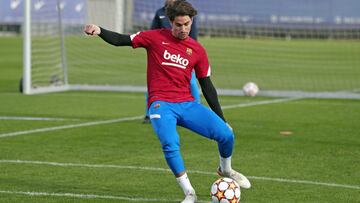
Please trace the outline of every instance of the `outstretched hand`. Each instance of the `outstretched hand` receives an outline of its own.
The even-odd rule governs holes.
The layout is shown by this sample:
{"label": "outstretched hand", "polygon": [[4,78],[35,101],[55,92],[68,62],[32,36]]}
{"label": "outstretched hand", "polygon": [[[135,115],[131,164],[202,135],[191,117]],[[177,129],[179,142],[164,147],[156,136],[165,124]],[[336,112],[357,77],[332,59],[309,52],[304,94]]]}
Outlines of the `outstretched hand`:
{"label": "outstretched hand", "polygon": [[101,31],[100,27],[94,24],[87,24],[86,26],[85,24],[84,31],[87,35],[98,35],[102,32]]}

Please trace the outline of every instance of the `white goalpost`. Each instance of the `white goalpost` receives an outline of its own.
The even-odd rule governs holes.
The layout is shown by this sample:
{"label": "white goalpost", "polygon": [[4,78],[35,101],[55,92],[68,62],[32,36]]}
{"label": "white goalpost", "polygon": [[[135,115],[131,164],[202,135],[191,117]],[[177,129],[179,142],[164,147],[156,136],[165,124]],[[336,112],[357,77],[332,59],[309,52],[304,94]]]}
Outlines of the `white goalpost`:
{"label": "white goalpost", "polygon": [[[87,50],[96,48],[94,45],[90,48],[88,43],[83,40],[87,40],[82,31],[83,27],[86,23],[93,23],[101,25],[109,29],[119,32],[124,32],[125,26],[126,1],[122,0],[47,0],[24,0],[23,45],[23,57],[24,61],[23,68],[22,89],[24,94],[34,94],[73,90],[125,91],[145,91],[144,87],[132,87],[126,84],[117,84],[105,82],[99,83],[94,82],[90,83],[80,81],[87,77],[88,70],[84,70],[83,68],[92,64],[97,64],[96,60],[101,60],[102,55],[109,55],[114,56],[111,49],[105,47],[105,53],[96,53],[96,50]],[[100,58],[94,59],[95,54]],[[68,66],[72,67],[68,72]],[[68,78],[72,79],[70,84]],[[108,80],[104,77],[103,81]]]}
{"label": "white goalpost", "polygon": [[49,9],[42,9],[45,3],[41,1],[34,3],[30,0],[24,0],[24,12],[23,35],[24,40],[23,49],[24,66],[23,71],[23,92],[26,94],[45,93],[47,92],[64,91],[69,89],[68,85],[64,38],[62,26],[62,20],[60,8],[60,1],[56,0],[46,2]]}
{"label": "white goalpost", "polygon": [[[199,41],[206,47],[215,73],[213,79],[220,95],[243,95],[241,88],[247,82],[256,82],[260,88],[259,96],[284,97],[340,98],[360,99],[360,13],[354,11],[360,10],[360,3],[356,0],[348,0],[346,4],[340,0],[310,1],[305,0],[293,1],[271,0],[262,0],[254,2],[250,0],[229,0],[225,1],[211,0],[189,0],[198,10],[197,20],[199,31]],[[22,28],[24,42],[22,90],[24,94],[32,94],[73,90],[117,91],[146,92],[146,52],[141,49],[132,50],[128,47],[114,47],[105,43],[98,37],[90,37],[83,34],[83,26],[87,23],[97,24],[107,29],[127,34],[149,29],[155,11],[165,4],[163,0],[24,0],[24,19]]]}

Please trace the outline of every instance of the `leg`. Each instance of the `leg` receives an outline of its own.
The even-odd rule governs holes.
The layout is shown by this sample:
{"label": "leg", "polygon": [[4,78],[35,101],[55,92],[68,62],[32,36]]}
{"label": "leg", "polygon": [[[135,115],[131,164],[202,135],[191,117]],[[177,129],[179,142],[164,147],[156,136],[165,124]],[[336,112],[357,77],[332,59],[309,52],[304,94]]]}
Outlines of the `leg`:
{"label": "leg", "polygon": [[183,104],[185,109],[182,115],[184,116],[179,120],[178,124],[195,132],[207,138],[215,140],[218,144],[218,149],[221,156],[227,158],[232,155],[234,140],[234,135],[232,131],[222,119],[218,116],[211,110],[203,105],[195,102],[187,102]]}
{"label": "leg", "polygon": [[219,175],[231,178],[238,182],[241,187],[250,189],[251,185],[248,179],[243,175],[233,170],[231,166],[231,157],[233,149],[234,135],[232,129],[219,117],[212,111],[208,108],[202,105],[195,102],[191,102],[184,112],[184,115],[178,124],[208,138],[213,139],[218,142],[218,148],[220,156],[220,166],[218,170]]}
{"label": "leg", "polygon": [[183,190],[186,197],[182,203],[192,203],[196,201],[196,197],[195,192],[186,173],[184,163],[182,157],[180,153],[180,145],[179,136],[176,129],[177,122],[178,116],[176,112],[176,104],[172,103],[162,102],[157,101],[152,103],[149,109],[151,121],[153,128],[159,139],[161,143],[163,152],[168,165],[176,177],[176,179],[180,186]]}
{"label": "leg", "polygon": [[150,116],[152,125],[155,132],[162,146],[162,150],[166,159],[167,163],[175,176],[184,172],[185,172],[185,169],[182,157],[180,153],[180,144],[179,137],[178,133],[176,129],[177,121],[177,116],[175,112],[171,108],[170,104],[166,102],[161,102],[157,101],[152,103],[149,109]]}

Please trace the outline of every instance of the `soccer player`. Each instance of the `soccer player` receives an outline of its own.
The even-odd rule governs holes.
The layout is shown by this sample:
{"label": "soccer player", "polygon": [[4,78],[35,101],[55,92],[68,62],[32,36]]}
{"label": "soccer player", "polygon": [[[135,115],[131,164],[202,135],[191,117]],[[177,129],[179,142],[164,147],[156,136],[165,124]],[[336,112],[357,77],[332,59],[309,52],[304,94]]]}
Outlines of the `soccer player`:
{"label": "soccer player", "polygon": [[[218,100],[217,93],[210,79],[211,71],[206,51],[198,42],[188,36],[189,34],[193,18],[197,14],[197,10],[188,2],[184,0],[176,0],[171,6],[167,7],[166,13],[169,18],[172,25],[171,29],[148,30],[131,35],[116,33],[105,29],[93,24],[85,25],[84,32],[90,35],[98,35],[106,42],[116,46],[131,46],[135,48],[141,47],[146,49],[147,53],[147,81],[149,98],[148,103],[151,122],[154,130],[161,144],[166,161],[175,176],[177,181],[184,193],[185,197],[182,203],[194,203],[197,199],[195,191],[191,184],[186,172],[180,149],[179,135],[176,129],[177,125],[187,128],[209,139],[214,139],[217,143],[220,156],[220,163],[217,171],[219,175],[231,178],[238,182],[240,187],[247,188],[251,187],[249,180],[242,174],[232,169],[231,164],[231,158],[233,150],[234,140],[233,130],[226,122]],[[195,72],[206,100],[210,106],[211,110],[202,104],[195,102],[190,92],[190,82],[192,69],[196,71]]]}
{"label": "soccer player", "polygon": [[[166,7],[167,7],[172,4],[175,0],[166,0],[164,6],[157,10],[151,24],[151,28],[149,29],[156,29],[167,28],[171,29],[171,23],[166,15]],[[195,100],[195,101],[200,103],[200,94],[195,74],[193,70],[192,75],[190,82],[190,89],[191,93]],[[195,18],[194,16],[190,31],[189,36],[195,40],[197,40],[198,31],[197,28],[197,22]],[[146,113],[145,116],[143,123],[150,123],[149,113],[147,105],[146,103]],[[147,93],[145,94],[146,98],[146,102],[147,103],[148,98],[148,94]]]}

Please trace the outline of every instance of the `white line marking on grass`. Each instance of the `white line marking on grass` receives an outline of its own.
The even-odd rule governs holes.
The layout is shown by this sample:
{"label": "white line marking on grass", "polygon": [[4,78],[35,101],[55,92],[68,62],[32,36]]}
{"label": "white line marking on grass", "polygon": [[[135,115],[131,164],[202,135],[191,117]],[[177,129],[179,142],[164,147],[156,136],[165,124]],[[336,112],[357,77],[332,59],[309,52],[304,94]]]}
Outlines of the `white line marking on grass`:
{"label": "white line marking on grass", "polygon": [[[150,171],[158,171],[170,173],[172,172],[168,169],[152,167],[131,166],[115,165],[93,164],[68,163],[49,162],[39,161],[14,160],[0,160],[0,164],[2,163],[25,164],[46,165],[51,166],[70,167],[74,167],[97,168],[110,168],[139,170]],[[356,185],[339,184],[333,183],[327,183],[315,181],[303,180],[295,180],[280,178],[263,177],[253,176],[248,176],[248,178],[257,180],[261,180],[277,182],[295,183],[298,184],[316,185],[332,187],[344,188],[360,190],[360,186]],[[216,172],[210,172],[194,170],[189,170],[188,173],[193,173],[205,175],[217,176]]]}
{"label": "white line marking on grass", "polygon": [[6,191],[0,190],[0,193],[7,194],[23,195],[30,196],[45,196],[66,197],[74,198],[89,199],[106,199],[119,200],[123,200],[139,202],[179,202],[182,200],[173,200],[163,199],[143,198],[133,198],[121,196],[104,195],[88,194],[84,194],[64,193],[59,193],[39,192],[34,192],[14,191]]}
{"label": "white line marking on grass", "polygon": [[169,169],[160,168],[150,167],[128,166],[118,165],[114,165],[94,164],[87,164],[69,163],[49,162],[40,161],[36,161],[16,160],[0,160],[0,163],[6,163],[23,164],[27,164],[46,165],[51,166],[70,167],[76,167],[95,168],[108,168],[127,169],[143,170],[148,171],[158,171],[171,172],[171,170]]}
{"label": "white line marking on grass", "polygon": [[354,185],[339,184],[333,183],[327,183],[314,181],[302,180],[295,180],[280,178],[261,177],[251,176],[247,176],[251,179],[264,180],[280,182],[292,183],[303,184],[318,185],[331,187],[335,187],[353,189],[360,190],[360,186]]}
{"label": "white line marking on grass", "polygon": [[[128,117],[109,120],[101,121],[97,121],[84,123],[68,125],[60,126],[45,128],[36,129],[24,131],[20,131],[9,133],[0,134],[0,138],[17,136],[19,135],[23,135],[42,132],[46,132],[59,130],[66,129],[75,128],[98,125],[115,123],[120,122],[135,120],[141,119],[144,117],[142,116],[137,116],[133,117]],[[290,101],[300,99],[302,98],[283,98],[285,99],[268,100],[242,104],[223,106],[223,109],[239,108],[244,107],[260,105],[277,103]]]}
{"label": "white line marking on grass", "polygon": [[301,97],[292,97],[290,98],[285,98],[269,100],[253,102],[249,103],[243,103],[232,105],[223,106],[222,109],[228,109],[237,108],[253,106],[269,104],[279,103],[291,101],[302,99]]}
{"label": "white line marking on grass", "polygon": [[143,116],[137,116],[133,117],[128,117],[116,119],[101,121],[87,122],[85,123],[75,124],[60,126],[45,128],[36,129],[25,131],[21,131],[10,133],[0,134],[0,138],[16,136],[21,135],[30,134],[35,133],[52,131],[66,129],[76,128],[89,126],[93,126],[98,125],[115,123],[120,122],[136,120],[143,118]]}
{"label": "white line marking on grass", "polygon": [[79,120],[77,119],[72,119],[58,118],[54,118],[38,117],[21,117],[5,116],[0,116],[0,120],[21,120],[38,121],[57,121],[74,120]]}

